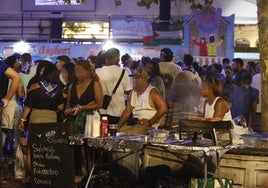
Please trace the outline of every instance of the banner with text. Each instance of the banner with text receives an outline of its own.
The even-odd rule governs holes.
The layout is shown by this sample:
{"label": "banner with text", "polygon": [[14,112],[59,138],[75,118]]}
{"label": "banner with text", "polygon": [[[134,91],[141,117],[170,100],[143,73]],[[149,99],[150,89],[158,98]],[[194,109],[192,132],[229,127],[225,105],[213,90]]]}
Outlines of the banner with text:
{"label": "banner with text", "polygon": [[132,21],[126,20],[112,20],[111,23],[111,27],[113,34],[114,37],[119,38],[125,38],[131,36],[131,38],[136,37],[134,36],[141,38],[145,36],[150,36],[153,34],[152,23],[151,21],[144,21],[130,20]]}

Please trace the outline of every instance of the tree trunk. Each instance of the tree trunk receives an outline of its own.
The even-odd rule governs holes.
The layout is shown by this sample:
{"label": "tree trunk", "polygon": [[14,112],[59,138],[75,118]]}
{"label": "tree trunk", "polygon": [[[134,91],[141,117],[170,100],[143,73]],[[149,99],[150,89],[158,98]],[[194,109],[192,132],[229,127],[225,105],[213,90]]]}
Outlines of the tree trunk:
{"label": "tree trunk", "polygon": [[260,126],[261,132],[268,133],[268,82],[268,1],[264,0],[257,0],[257,6],[258,10],[257,15],[258,13],[259,42],[259,47],[261,64],[262,84],[262,95],[261,93],[262,101],[262,108],[261,106],[262,116],[261,124]]}

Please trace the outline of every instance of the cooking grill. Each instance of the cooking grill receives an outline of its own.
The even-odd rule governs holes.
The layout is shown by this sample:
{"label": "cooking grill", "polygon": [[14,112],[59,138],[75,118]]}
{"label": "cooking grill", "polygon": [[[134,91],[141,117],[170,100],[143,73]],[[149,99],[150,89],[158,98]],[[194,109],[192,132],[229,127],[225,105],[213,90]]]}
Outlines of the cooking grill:
{"label": "cooking grill", "polygon": [[[230,121],[219,121],[199,120],[179,119],[178,123],[179,127],[178,129],[179,133],[180,140],[192,140],[188,142],[188,143],[192,141],[192,145],[198,144],[202,143],[202,139],[205,138],[211,138],[212,140],[211,144],[215,146],[232,144],[232,134],[231,136],[232,122]],[[227,139],[223,139],[223,137],[227,137]]]}

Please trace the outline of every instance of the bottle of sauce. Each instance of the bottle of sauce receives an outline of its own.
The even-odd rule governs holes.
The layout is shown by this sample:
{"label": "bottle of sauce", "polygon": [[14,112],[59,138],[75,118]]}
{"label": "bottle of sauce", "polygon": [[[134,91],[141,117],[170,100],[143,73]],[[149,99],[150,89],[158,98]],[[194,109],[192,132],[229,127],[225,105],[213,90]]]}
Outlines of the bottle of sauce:
{"label": "bottle of sauce", "polygon": [[108,125],[108,120],[107,116],[102,116],[101,121],[101,137],[108,137],[108,129],[109,123]]}

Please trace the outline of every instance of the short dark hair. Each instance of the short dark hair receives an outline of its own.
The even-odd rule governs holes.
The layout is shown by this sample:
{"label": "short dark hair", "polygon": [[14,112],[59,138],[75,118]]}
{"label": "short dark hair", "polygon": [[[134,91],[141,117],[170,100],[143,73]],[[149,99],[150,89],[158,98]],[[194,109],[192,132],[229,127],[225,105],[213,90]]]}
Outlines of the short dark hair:
{"label": "short dark hair", "polygon": [[243,67],[243,63],[244,64],[242,59],[240,58],[234,58],[232,61],[237,63],[238,64],[242,67]]}
{"label": "short dark hair", "polygon": [[32,57],[30,53],[23,53],[20,58],[21,61],[26,62],[32,62]]}
{"label": "short dark hair", "polygon": [[222,65],[217,63],[215,63],[213,64],[216,69],[217,69],[218,73],[221,73],[222,71]]}
{"label": "short dark hair", "polygon": [[232,67],[229,65],[224,68],[225,70],[228,69],[233,71]]}
{"label": "short dark hair", "polygon": [[146,64],[152,64],[153,68],[152,73],[150,76],[160,76],[161,74],[160,75],[160,70],[158,62],[154,61],[153,62],[150,58],[150,60],[144,62],[144,66],[146,66]]}
{"label": "short dark hair", "polygon": [[132,57],[127,53],[125,54],[121,57],[121,61],[124,66],[126,66],[129,61],[129,59]]}
{"label": "short dark hair", "polygon": [[96,67],[97,68],[101,68],[104,64],[105,66],[106,61],[105,63],[105,57],[106,59],[105,55],[105,51],[103,50],[101,51],[99,51],[97,55],[96,62],[95,68]]}
{"label": "short dark hair", "polygon": [[148,62],[152,61],[151,60],[151,58],[147,56],[143,56],[141,59],[141,63],[144,65]]}
{"label": "short dark hair", "polygon": [[131,68],[133,70],[139,67],[140,65],[140,61],[133,61],[133,64]]}
{"label": "short dark hair", "polygon": [[255,62],[251,61],[247,62],[247,63],[250,67],[251,68],[255,71],[256,66]]}
{"label": "short dark hair", "polygon": [[223,58],[222,63],[223,64],[227,63],[228,65],[230,63],[230,59],[228,58]]}
{"label": "short dark hair", "polygon": [[71,63],[71,61],[70,57],[69,57],[65,55],[60,55],[62,56],[58,56],[57,59],[58,60],[64,61],[66,63]]}
{"label": "short dark hair", "polygon": [[170,48],[163,48],[162,50],[161,48],[161,52],[160,55],[163,56],[164,60],[167,61],[171,61],[173,59],[174,55]]}
{"label": "short dark hair", "polygon": [[189,54],[185,54],[183,58],[183,60],[184,64],[185,64],[189,66],[191,66],[193,63],[193,56]]}
{"label": "short dark hair", "polygon": [[250,73],[246,72],[242,74],[241,79],[242,84],[250,85],[252,82],[252,75]]}

